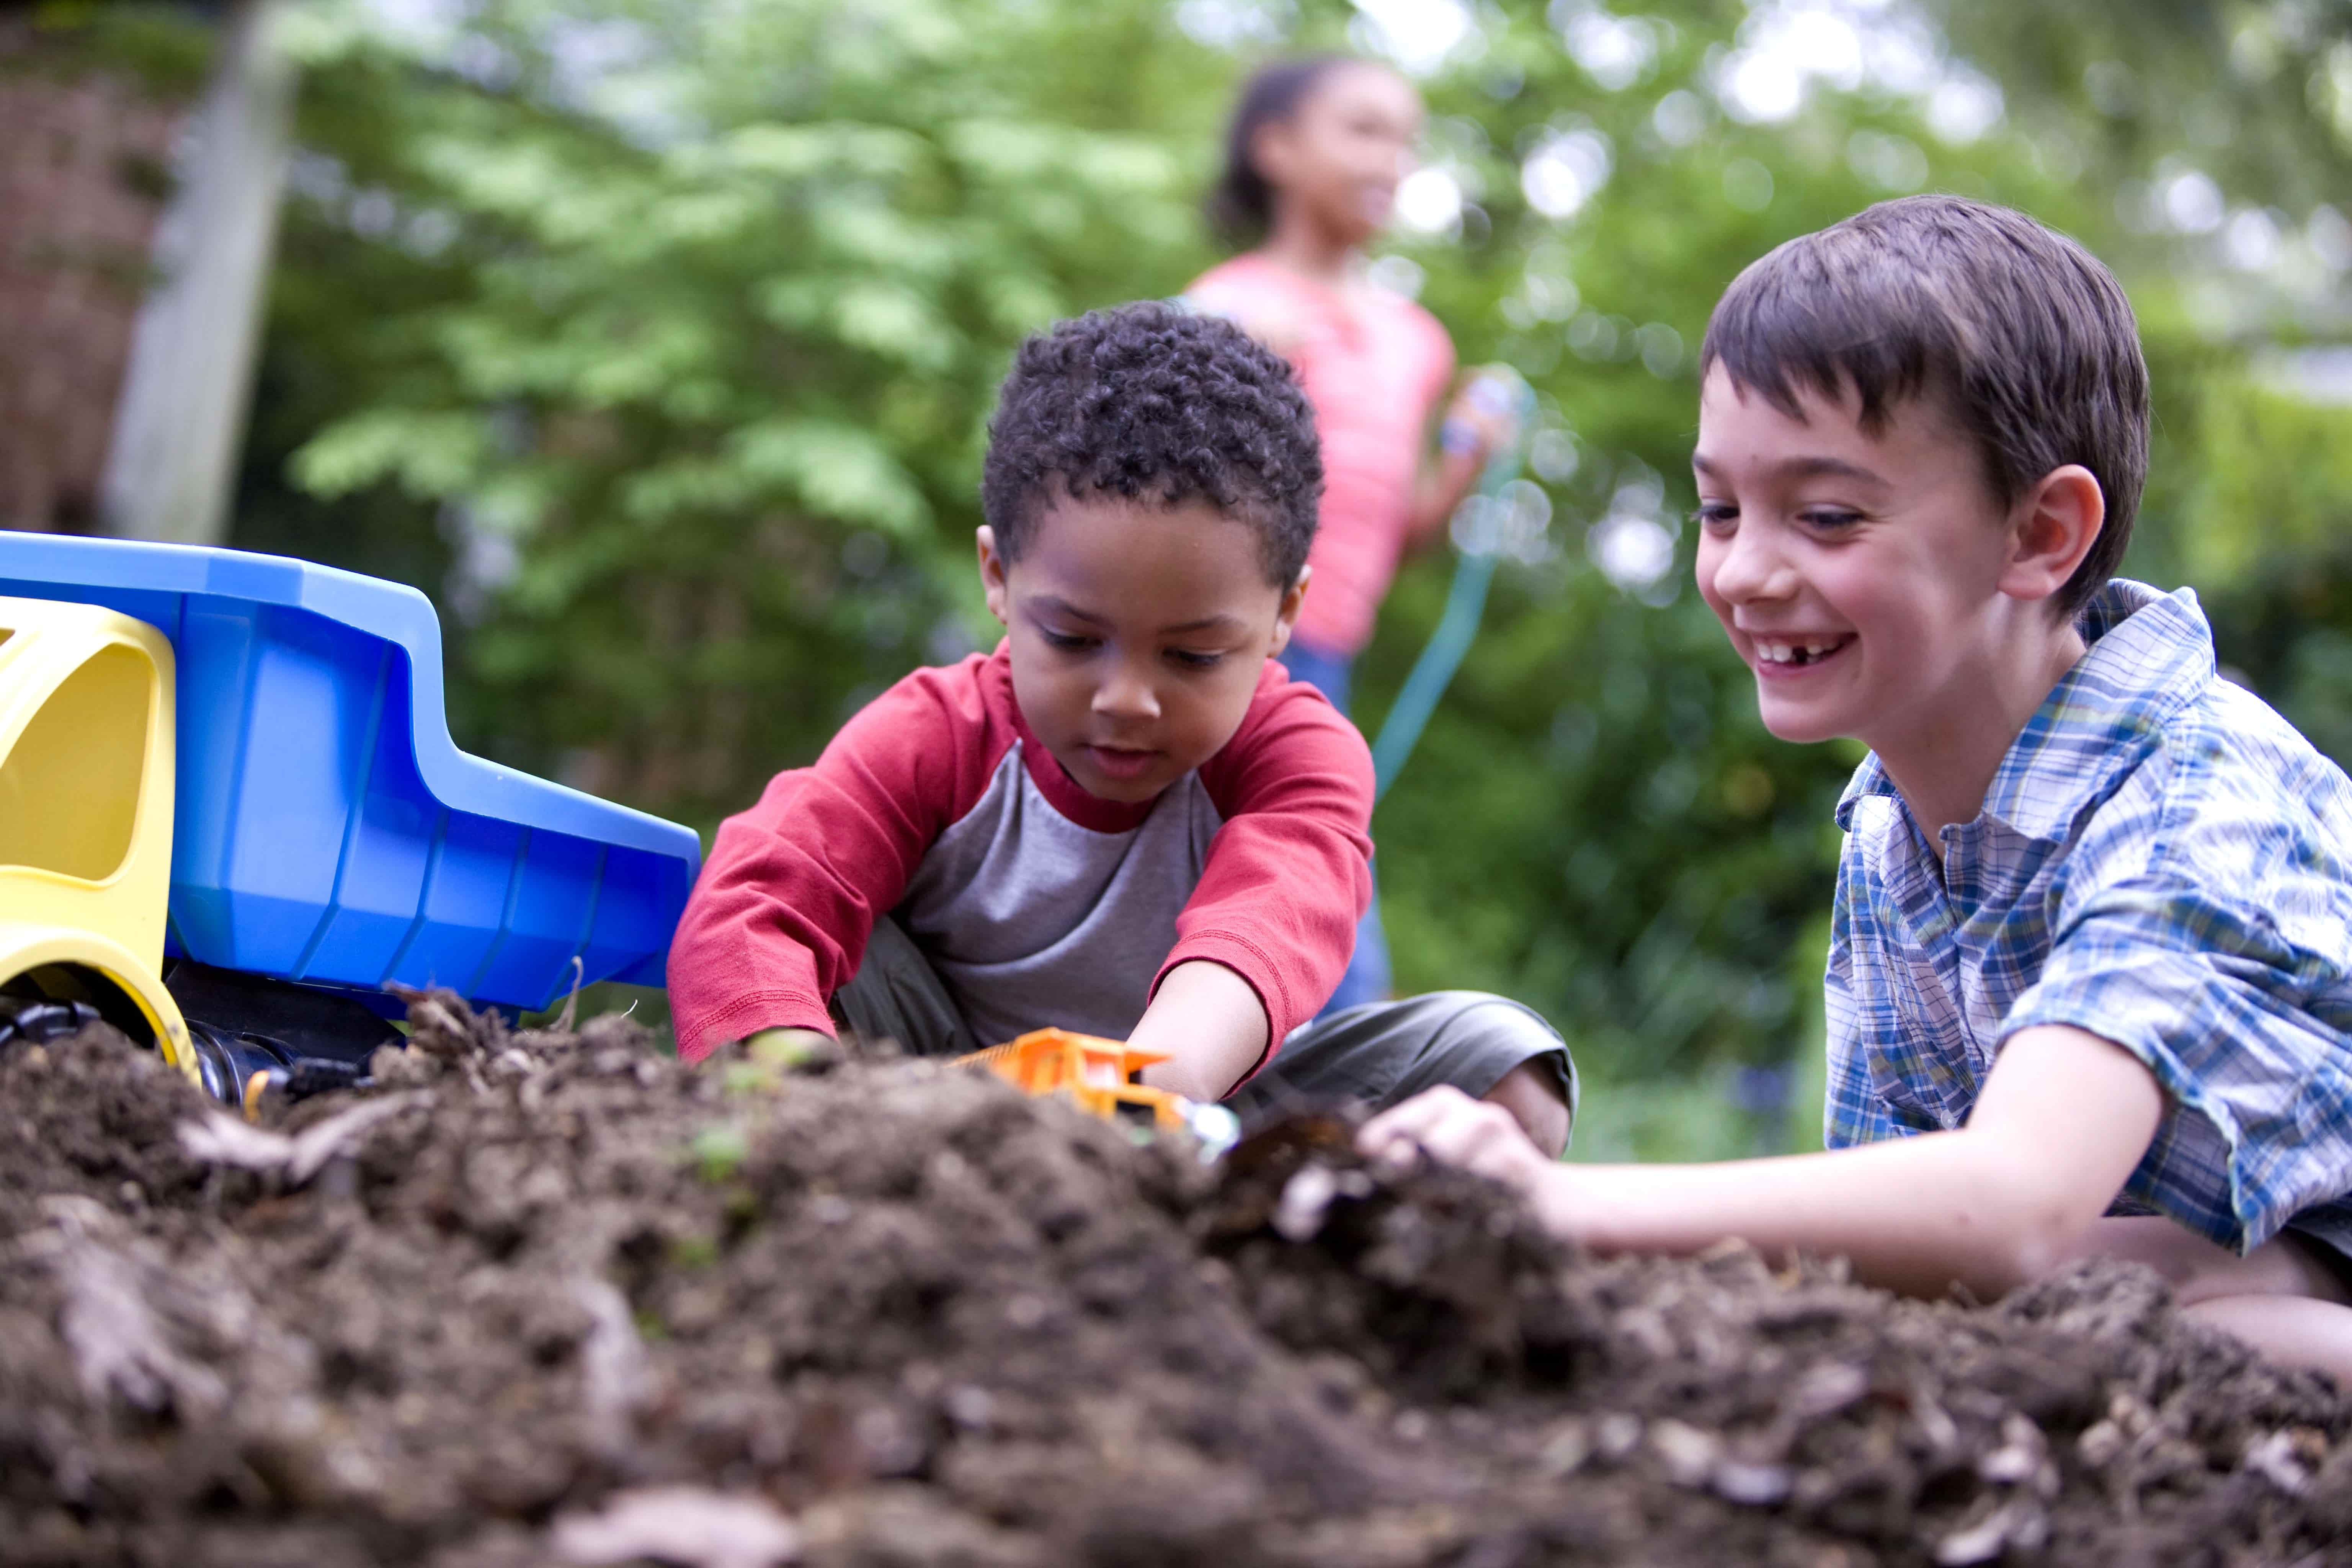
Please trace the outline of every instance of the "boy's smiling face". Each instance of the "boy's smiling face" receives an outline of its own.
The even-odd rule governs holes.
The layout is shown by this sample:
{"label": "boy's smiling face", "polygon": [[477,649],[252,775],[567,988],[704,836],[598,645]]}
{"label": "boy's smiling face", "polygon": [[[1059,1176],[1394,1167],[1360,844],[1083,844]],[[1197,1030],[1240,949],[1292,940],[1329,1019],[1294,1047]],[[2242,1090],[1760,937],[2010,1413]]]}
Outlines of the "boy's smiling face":
{"label": "boy's smiling face", "polygon": [[1876,437],[1862,429],[1856,402],[1803,395],[1801,419],[1790,417],[1716,364],[1705,382],[1694,467],[1701,504],[1696,573],[1701,592],[1756,677],[1760,715],[1773,733],[1790,742],[1855,736],[1882,752],[1936,753],[1938,733],[1968,733],[1995,695],[1985,677],[2002,667],[2004,653],[2052,622],[2047,603],[2019,596],[2015,520],[1990,489],[1979,453],[1934,399],[1906,401]]}
{"label": "boy's smiling face", "polygon": [[989,608],[1008,629],[1014,694],[1024,721],[1073,780],[1097,798],[1133,803],[1148,801],[1220,750],[1239,728],[1266,660],[1285,647],[1305,591],[1307,573],[1287,589],[1267,584],[1255,529],[1202,500],[1170,508],[1101,493],[1073,499],[1058,488],[1029,527],[1017,562],[1004,562],[989,527],[979,530],[979,560]]}

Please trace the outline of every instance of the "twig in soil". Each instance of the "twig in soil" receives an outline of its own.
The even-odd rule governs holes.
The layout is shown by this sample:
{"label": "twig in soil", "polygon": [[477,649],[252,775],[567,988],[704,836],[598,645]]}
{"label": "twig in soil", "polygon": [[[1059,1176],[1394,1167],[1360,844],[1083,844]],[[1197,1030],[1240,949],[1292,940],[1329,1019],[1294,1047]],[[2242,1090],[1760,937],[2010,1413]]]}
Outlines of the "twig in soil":
{"label": "twig in soil", "polygon": [[282,1176],[289,1186],[299,1187],[310,1180],[328,1162],[354,1146],[371,1128],[429,1097],[421,1091],[414,1091],[372,1100],[352,1107],[293,1136],[253,1126],[222,1111],[211,1111],[201,1121],[182,1123],[178,1132],[182,1147],[193,1159]]}
{"label": "twig in soil", "polygon": [[583,1405],[591,1441],[598,1453],[609,1458],[625,1454],[633,1436],[634,1418],[650,1389],[646,1352],[625,1298],[612,1284],[596,1278],[573,1279],[569,1289],[574,1300],[589,1315],[593,1325],[581,1348]]}
{"label": "twig in soil", "polygon": [[584,968],[582,957],[575,953],[572,961],[572,984],[562,1012],[552,1025],[552,1029],[559,1033],[569,1034],[573,1032],[577,1004],[584,975]]}
{"label": "twig in soil", "polygon": [[770,1568],[799,1559],[800,1535],[793,1522],[764,1500],[751,1496],[733,1496],[689,1486],[646,1488],[615,1495],[600,1515],[570,1515],[556,1521],[552,1543],[560,1557],[577,1564],[616,1564],[649,1559],[697,1568]]}

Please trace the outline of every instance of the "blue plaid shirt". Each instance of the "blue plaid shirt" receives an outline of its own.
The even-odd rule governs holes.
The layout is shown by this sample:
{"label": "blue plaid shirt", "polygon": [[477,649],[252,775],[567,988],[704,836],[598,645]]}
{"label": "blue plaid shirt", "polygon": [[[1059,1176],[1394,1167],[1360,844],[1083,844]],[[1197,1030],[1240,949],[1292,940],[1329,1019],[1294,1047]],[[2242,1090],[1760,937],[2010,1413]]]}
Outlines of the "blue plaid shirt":
{"label": "blue plaid shirt", "polygon": [[2113,1212],[2164,1215],[2220,1244],[2249,1251],[2291,1224],[2352,1255],[2352,782],[2263,701],[2217,676],[2210,629],[2194,597],[2117,579],[2100,592],[2082,618],[2089,652],[2054,688],[2002,760],[1976,820],[1945,827],[1940,865],[1875,756],[1865,757],[1837,807],[1844,833],[1827,984],[1830,1064],[1825,1139],[1834,1148],[1962,1124],[2004,1039],[2036,1025],[2072,1025],[2125,1047],[2155,1071],[2171,1104]]}

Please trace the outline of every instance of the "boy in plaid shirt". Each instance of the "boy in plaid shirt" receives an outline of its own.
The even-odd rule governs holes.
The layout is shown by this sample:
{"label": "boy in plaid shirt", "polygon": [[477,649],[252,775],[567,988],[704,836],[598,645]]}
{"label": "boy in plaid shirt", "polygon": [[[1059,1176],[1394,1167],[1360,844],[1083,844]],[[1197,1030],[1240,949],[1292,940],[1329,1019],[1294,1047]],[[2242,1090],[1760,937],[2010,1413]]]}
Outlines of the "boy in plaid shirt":
{"label": "boy in plaid shirt", "polygon": [[2210,633],[2194,596],[2115,579],[2147,467],[2147,383],[2130,307],[2110,274],[2082,249],[2018,213],[1944,195],[1890,202],[1771,252],[1733,282],[1707,330],[1698,444],[1699,586],[1753,672],[1766,724],[1792,742],[1857,736],[1872,747],[1837,808],[1844,832],[1829,970],[1829,1153],[1716,1165],[1571,1168],[1542,1160],[1494,1109],[1435,1089],[1374,1120],[1361,1136],[1372,1153],[1429,1152],[1520,1185],[1555,1227],[1604,1251],[1685,1251],[1738,1236],[1772,1253],[1842,1253],[1872,1282],[1927,1296],[1961,1286],[1990,1299],[2084,1254],[2119,1255],[2157,1268],[2189,1314],[2239,1335],[2275,1360],[2352,1374],[2352,784],[2271,709],[2217,676]]}

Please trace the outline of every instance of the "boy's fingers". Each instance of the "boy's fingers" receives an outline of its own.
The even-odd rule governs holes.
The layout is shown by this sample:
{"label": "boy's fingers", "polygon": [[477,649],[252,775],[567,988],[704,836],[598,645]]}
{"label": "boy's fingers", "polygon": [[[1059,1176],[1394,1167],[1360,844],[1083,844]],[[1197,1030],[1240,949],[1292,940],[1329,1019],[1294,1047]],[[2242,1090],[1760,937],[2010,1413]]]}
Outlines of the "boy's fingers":
{"label": "boy's fingers", "polygon": [[1358,1132],[1357,1150],[1367,1158],[1411,1163],[1425,1142],[1426,1131],[1457,1109],[1475,1102],[1452,1086],[1441,1086],[1426,1091],[1374,1117]]}
{"label": "boy's fingers", "polygon": [[1359,1135],[1358,1148],[1366,1157],[1392,1165],[1409,1166],[1423,1156],[1500,1180],[1513,1180],[1532,1145],[1527,1145],[1507,1110],[1474,1100],[1456,1089],[1443,1086],[1422,1094],[1370,1121]]}
{"label": "boy's fingers", "polygon": [[1502,1177],[1517,1164],[1517,1142],[1521,1141],[1515,1122],[1503,1109],[1469,1100],[1427,1129],[1419,1142],[1433,1158],[1484,1174]]}

